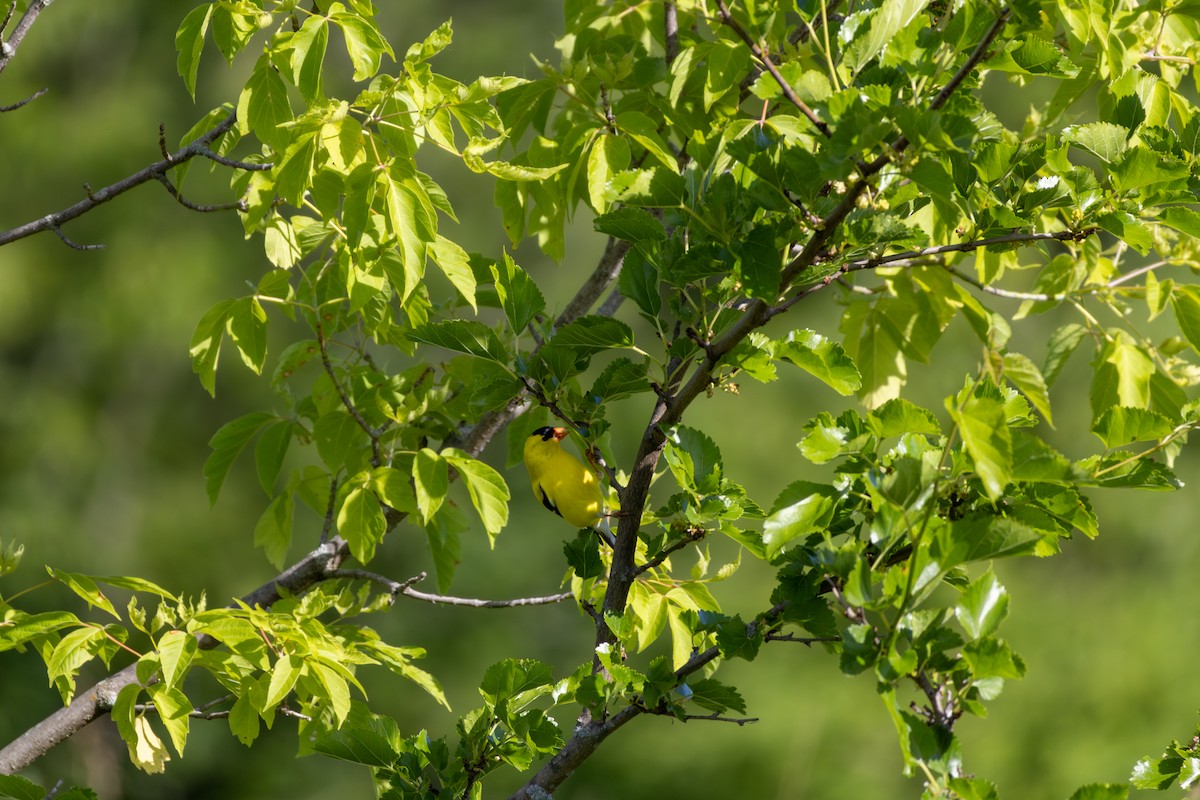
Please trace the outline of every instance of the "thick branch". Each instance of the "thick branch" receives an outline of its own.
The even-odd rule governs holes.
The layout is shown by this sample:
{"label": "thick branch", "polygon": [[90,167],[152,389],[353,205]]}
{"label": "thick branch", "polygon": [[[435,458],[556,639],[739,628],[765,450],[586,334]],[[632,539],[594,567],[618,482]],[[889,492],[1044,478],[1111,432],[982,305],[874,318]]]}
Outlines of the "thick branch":
{"label": "thick branch", "polygon": [[[216,126],[176,152],[115,183],[96,191],[89,191],[87,198],[66,209],[45,216],[4,232],[0,232],[0,246],[48,230],[58,232],[61,237],[60,226],[143,183],[154,180],[159,180],[171,169],[198,156],[217,160],[216,155],[209,145],[232,128],[236,122],[236,113],[231,113]],[[270,169],[271,165],[257,164],[253,165],[231,162],[242,168]]]}

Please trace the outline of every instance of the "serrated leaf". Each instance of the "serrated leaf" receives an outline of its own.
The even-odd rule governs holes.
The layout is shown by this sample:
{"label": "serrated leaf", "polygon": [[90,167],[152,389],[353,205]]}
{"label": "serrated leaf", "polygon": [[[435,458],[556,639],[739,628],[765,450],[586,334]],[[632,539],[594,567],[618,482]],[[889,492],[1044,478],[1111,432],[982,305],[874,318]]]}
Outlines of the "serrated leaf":
{"label": "serrated leaf", "polygon": [[495,283],[496,290],[510,327],[518,335],[534,317],[545,309],[545,300],[537,285],[522,268],[515,263],[506,252],[501,262],[493,263],[490,267]]}
{"label": "serrated leaf", "polygon": [[974,465],[975,471],[981,480],[988,497],[994,501],[1000,498],[1011,479],[1012,469],[1012,444],[1003,403],[998,399],[988,396],[981,397],[971,394],[960,407],[948,398],[947,407]]}
{"label": "serrated leaf", "polygon": [[667,237],[661,222],[643,209],[625,206],[595,217],[593,224],[596,231],[635,244],[650,245],[662,241]]}
{"label": "serrated leaf", "polygon": [[668,431],[664,456],[676,481],[680,487],[700,495],[713,494],[720,491],[723,479],[723,468],[720,451],[715,442],[704,433],[682,425],[675,425]]}
{"label": "serrated leaf", "polygon": [[1008,613],[1008,592],[990,569],[978,578],[963,592],[955,609],[957,619],[972,640],[983,638],[994,633]]}
{"label": "serrated leaf", "polygon": [[1159,413],[1141,408],[1115,406],[1104,412],[1094,424],[1092,430],[1104,443],[1107,448],[1113,448],[1140,441],[1155,441],[1168,435],[1175,428],[1170,419]]}
{"label": "serrated leaf", "polygon": [[114,606],[101,589],[91,577],[80,573],[73,573],[47,567],[47,571],[52,578],[62,583],[90,606],[105,611],[117,619],[121,619]]}
{"label": "serrated leaf", "polygon": [[553,672],[547,664],[531,659],[506,659],[488,668],[481,683],[479,691],[490,706],[494,707],[525,692],[552,684]]}
{"label": "serrated leaf", "polygon": [[652,317],[657,316],[662,307],[662,300],[659,288],[659,274],[657,268],[644,257],[638,249],[632,249],[626,256],[618,281],[618,287],[622,295],[634,301],[643,312]]}
{"label": "serrated leaf", "polygon": [[763,522],[763,541],[768,558],[772,558],[797,537],[804,536],[824,529],[832,520],[837,504],[837,495],[830,486],[799,481],[788,486],[776,501],[774,510]]}
{"label": "serrated leaf", "polygon": [[1028,357],[1018,353],[1006,353],[1003,357],[1004,376],[1015,385],[1053,428],[1053,421],[1046,381],[1037,367]]}
{"label": "serrated leaf", "polygon": [[1053,385],[1069,357],[1082,341],[1086,333],[1086,329],[1083,325],[1076,323],[1069,323],[1056,329],[1051,336],[1047,346],[1047,351],[1042,371],[1047,386]]}
{"label": "serrated leaf", "polygon": [[747,296],[761,298],[772,303],[778,298],[783,264],[780,250],[776,246],[774,229],[766,226],[757,226],[739,240],[735,249],[738,257],[737,270]]}
{"label": "serrated leaf", "polygon": [[507,353],[495,332],[484,324],[473,320],[446,320],[420,326],[407,333],[409,339],[503,363],[507,362]]}
{"label": "serrated leaf", "polygon": [[936,416],[930,411],[902,398],[896,398],[886,402],[868,414],[868,420],[874,422],[877,435],[884,438],[912,434],[936,436],[941,434],[941,428]]}
{"label": "serrated leaf", "polygon": [[614,122],[619,131],[627,134],[639,144],[646,149],[649,154],[674,173],[679,173],[679,168],[676,160],[664,143],[655,123],[645,114],[639,111],[625,111],[615,115]]}
{"label": "serrated leaf", "polygon": [[1119,160],[1127,148],[1128,130],[1119,125],[1106,122],[1094,122],[1085,124],[1069,126],[1062,131],[1064,141],[1078,146],[1090,152],[1108,164],[1112,164]]}
{"label": "serrated leaf", "polygon": [[587,395],[596,405],[651,390],[645,367],[637,364],[628,358],[619,358],[609,363],[598,377]]}
{"label": "serrated leaf", "polygon": [[557,346],[569,348],[579,356],[590,356],[607,349],[633,347],[633,333],[631,328],[624,323],[609,317],[595,316],[584,316],[559,329],[551,341]]}
{"label": "serrated leaf", "polygon": [[852,394],[862,387],[862,378],[856,366],[839,344],[811,330],[804,329],[790,332],[785,339],[773,342],[773,352],[775,358],[798,366],[819,379],[844,396]]}

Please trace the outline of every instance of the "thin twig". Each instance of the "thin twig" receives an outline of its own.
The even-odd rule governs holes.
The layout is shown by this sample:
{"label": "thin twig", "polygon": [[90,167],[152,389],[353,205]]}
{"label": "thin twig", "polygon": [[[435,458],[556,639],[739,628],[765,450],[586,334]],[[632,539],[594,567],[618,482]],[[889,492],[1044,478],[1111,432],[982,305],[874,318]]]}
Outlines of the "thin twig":
{"label": "thin twig", "polygon": [[672,554],[703,538],[707,531],[702,528],[689,527],[683,537],[662,550],[659,554],[637,568],[634,574],[639,575],[662,564]]}
{"label": "thin twig", "polygon": [[769,641],[790,642],[802,644],[809,647],[815,643],[835,643],[842,640],[838,637],[800,637],[793,634],[781,634],[772,632],[768,632],[764,637],[765,641]]}
{"label": "thin twig", "polygon": [[349,396],[336,374],[328,353],[327,342],[323,327],[320,322],[316,322],[314,328],[323,367],[343,404],[352,418],[368,436],[371,442],[372,454],[371,463],[374,468],[382,465],[382,457],[380,439],[388,427],[387,423],[378,428],[371,425],[362,415]]}
{"label": "thin twig", "polygon": [[47,93],[50,90],[47,88],[42,88],[25,98],[13,104],[5,106],[0,106],[0,113],[13,111],[20,108]]}
{"label": "thin twig", "polygon": [[332,577],[369,581],[385,588],[394,600],[396,596],[402,595],[434,604],[464,606],[478,608],[510,608],[515,607],[553,604],[562,602],[573,597],[572,592],[565,592],[553,595],[518,598],[506,600],[488,600],[450,596],[427,593],[413,589],[412,585],[424,580],[428,574],[423,572],[404,581],[396,581],[385,576],[362,569],[341,569],[333,573]]}
{"label": "thin twig", "polygon": [[717,0],[717,6],[721,21],[731,29],[747,46],[780,87],[785,98],[794,106],[827,138],[832,134],[828,125],[805,103],[797,95],[787,80],[779,71],[771,59],[732,15],[725,0]]}
{"label": "thin twig", "polygon": [[247,206],[244,200],[227,203],[215,204],[198,204],[186,199],[165,174],[160,174],[155,177],[162,183],[168,192],[178,203],[191,210],[203,213],[209,213],[232,210],[246,210]]}
{"label": "thin twig", "polygon": [[[212,152],[209,145],[233,128],[236,122],[236,114],[232,112],[213,128],[167,158],[156,162],[121,180],[94,192],[89,191],[85,199],[65,209],[42,217],[15,228],[0,233],[0,246],[45,231],[56,231],[67,243],[72,244],[57,229],[64,223],[82,215],[143,183],[153,180],[181,163],[196,157],[205,157]],[[273,165],[247,165],[247,168],[268,169]]]}

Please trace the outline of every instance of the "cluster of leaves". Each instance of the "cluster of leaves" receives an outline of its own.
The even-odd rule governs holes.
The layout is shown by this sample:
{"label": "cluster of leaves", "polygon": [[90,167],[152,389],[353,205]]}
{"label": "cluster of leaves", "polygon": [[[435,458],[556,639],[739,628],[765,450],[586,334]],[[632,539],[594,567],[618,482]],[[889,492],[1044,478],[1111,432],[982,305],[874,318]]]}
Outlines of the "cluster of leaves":
{"label": "cluster of leaves", "polygon": [[[534,80],[482,77],[466,85],[433,71],[431,60],[451,42],[449,23],[406,51],[394,76],[381,68],[395,53],[362,0],[316,8],[248,1],[200,4],[178,29],[179,71],[192,92],[208,40],[231,62],[253,45],[261,48],[237,102],[212,111],[185,139],[236,113],[237,125],[216,143],[223,154],[256,139],[233,181],[247,235],[261,236],[271,269],[248,296],[219,302],[199,323],[191,345],[194,370],[211,393],[223,343],[257,374],[266,369],[269,310],[305,329],[273,362],[279,409],[248,414],[218,431],[204,476],[214,501],[234,461],[252,442],[258,477],[271,500],[254,533],[270,562],[282,567],[291,548],[297,499],[325,524],[321,541],[367,565],[397,524],[424,530],[443,592],[453,578],[468,520],[449,495],[460,477],[482,529],[493,539],[508,522],[509,488],[499,471],[477,459],[488,438],[509,421],[510,465],[529,431],[551,418],[578,431],[612,463],[610,404],[630,397],[648,409],[636,460],[607,476],[620,505],[614,549],[586,530],[565,547],[573,594],[596,630],[597,650],[561,680],[543,665],[510,657],[485,672],[481,706],[458,720],[456,744],[404,731],[351,696],[357,664],[380,663],[443,700],[434,680],[411,663],[420,650],[390,645],[347,616],[377,609],[388,601],[334,575],[266,608],[205,609],[133,578],[103,580],[161,598],[153,621],[133,602],[126,616],[148,643],[111,710],[137,764],[159,770],[167,751],[146,720],[151,707],[181,753],[194,707],[181,683],[198,666],[212,675],[230,698],[229,726],[246,744],[284,708],[301,717],[312,750],[371,766],[384,797],[483,796],[483,777],[502,764],[522,771],[553,755],[527,788],[551,791],[612,732],[642,713],[685,718],[746,712],[740,693],[712,677],[727,658],[753,659],[768,641],[822,642],[849,674],[871,673],[895,723],[908,772],[921,774],[929,796],[996,797],[987,781],[965,778],[954,726],[1025,672],[1023,660],[998,633],[1009,599],[989,563],[1003,557],[1058,554],[1065,538],[1099,532],[1085,488],[1176,488],[1170,462],[1200,417],[1184,390],[1200,382],[1200,289],[1179,269],[1197,266],[1200,117],[1181,87],[1200,29],[1190,4],[1081,9],[1070,3],[931,3],[920,0],[796,5],[775,0],[568,3],[560,61]],[[805,459],[830,470],[827,482],[793,481],[771,504],[758,504],[725,468],[717,440],[682,423],[690,403],[741,378],[772,383],[789,363],[867,410],[820,414],[792,435]],[[418,161],[428,144],[493,177],[504,231],[563,258],[565,225],[583,207],[610,245],[579,301],[554,320],[536,280],[507,254],[473,255],[438,230],[454,206]],[[0,647],[36,647],[67,700],[81,664],[128,649],[126,627],[86,624],[67,612],[26,616],[6,604]],[[1049,443],[1050,388],[1085,340],[1092,344],[1091,412],[1100,452],[1071,460]],[[937,343],[959,318],[983,357],[939,414],[903,399],[911,363],[929,361]],[[777,569],[772,605],[750,620],[722,613],[712,586],[734,574],[743,553]],[[1012,130],[978,91],[987,73],[1055,89]],[[1062,308],[1078,315],[1058,328],[1040,361],[1010,348],[1013,321]],[[766,333],[765,324],[824,298],[843,304],[838,329]],[[91,578],[54,573],[92,606],[117,614]],[[1133,321],[1139,303],[1151,321],[1169,309],[1171,335],[1157,343]],[[1064,126],[1089,91],[1099,91],[1099,118]],[[709,536],[739,553],[712,569]],[[330,37],[344,40],[350,76],[339,74]],[[1079,797],[1122,796],[1124,787],[1085,787]],[[692,572],[677,571],[670,556],[691,547]],[[579,715],[573,730],[549,715],[559,705]],[[586,314],[619,271],[613,300]],[[366,84],[339,100],[329,85]],[[628,323],[612,317],[624,300],[632,307]]]}

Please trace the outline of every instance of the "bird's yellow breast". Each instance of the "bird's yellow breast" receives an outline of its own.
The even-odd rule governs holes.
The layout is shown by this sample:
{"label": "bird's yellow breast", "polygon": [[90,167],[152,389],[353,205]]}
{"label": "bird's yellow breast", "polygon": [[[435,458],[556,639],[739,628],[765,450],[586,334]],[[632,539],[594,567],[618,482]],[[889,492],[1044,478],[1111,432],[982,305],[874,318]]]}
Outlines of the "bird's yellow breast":
{"label": "bird's yellow breast", "polygon": [[595,475],[570,453],[563,449],[559,441],[553,438],[546,440],[536,434],[527,439],[524,449],[524,461],[530,476],[533,493],[541,503],[561,516],[569,523],[577,527],[593,527],[601,520],[603,509],[600,487]]}

